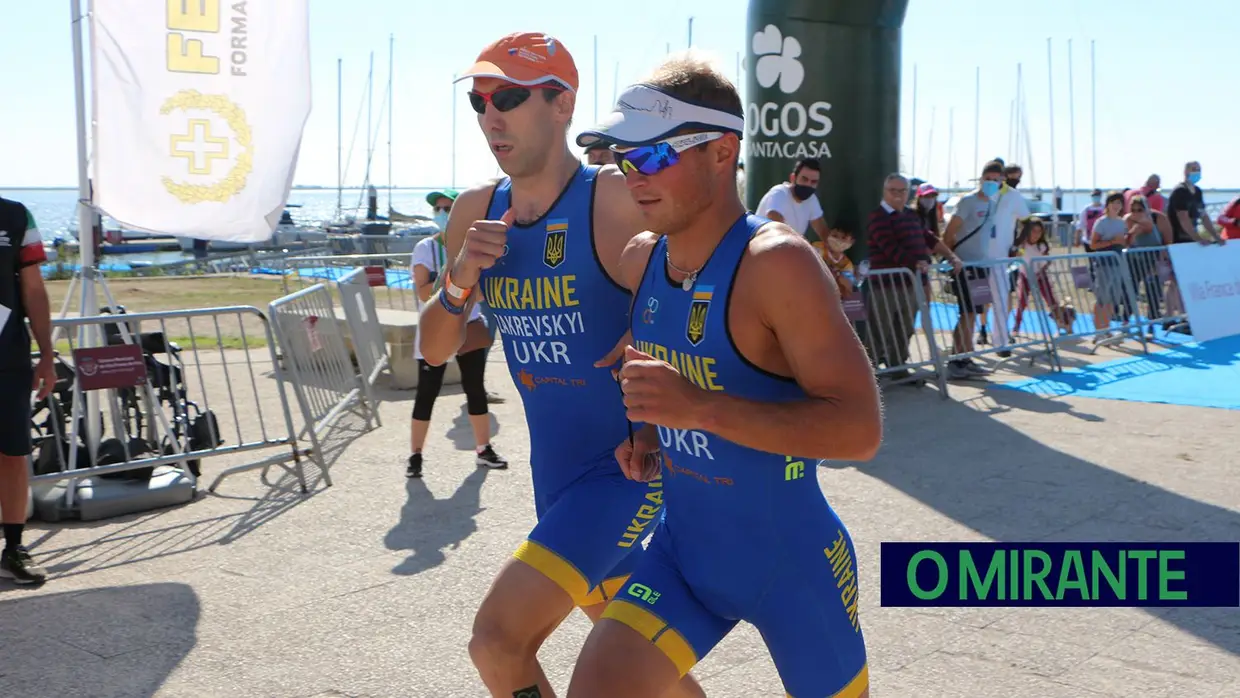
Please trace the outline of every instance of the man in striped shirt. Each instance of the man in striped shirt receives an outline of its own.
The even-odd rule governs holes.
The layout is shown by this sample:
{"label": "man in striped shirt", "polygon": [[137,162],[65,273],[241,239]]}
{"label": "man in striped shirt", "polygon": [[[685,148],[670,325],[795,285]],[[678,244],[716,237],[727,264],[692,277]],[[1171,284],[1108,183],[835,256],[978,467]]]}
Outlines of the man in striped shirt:
{"label": "man in striped shirt", "polygon": [[[915,212],[905,207],[910,189],[909,181],[900,174],[891,174],[885,179],[881,204],[871,212],[867,224],[870,270],[893,269],[909,269],[920,284],[925,282],[932,251],[941,254],[958,267],[961,261],[931,232],[924,227]],[[914,333],[914,321],[918,308],[915,288],[904,276],[871,275],[867,281],[869,313],[875,324],[867,343],[873,361],[894,370],[908,362],[909,343]],[[884,374],[896,379],[909,376],[908,368]]]}
{"label": "man in striped shirt", "polygon": [[[0,421],[0,508],[5,544],[0,556],[0,575],[20,584],[41,583],[47,575],[34,564],[21,539],[26,518],[29,481],[27,458],[32,449],[30,430],[32,389],[39,400],[45,398],[55,383],[49,302],[40,267],[46,256],[37,227],[31,214],[21,203],[0,198],[0,412],[5,416]],[[42,354],[36,368],[31,365],[30,335],[26,328],[27,319]]]}

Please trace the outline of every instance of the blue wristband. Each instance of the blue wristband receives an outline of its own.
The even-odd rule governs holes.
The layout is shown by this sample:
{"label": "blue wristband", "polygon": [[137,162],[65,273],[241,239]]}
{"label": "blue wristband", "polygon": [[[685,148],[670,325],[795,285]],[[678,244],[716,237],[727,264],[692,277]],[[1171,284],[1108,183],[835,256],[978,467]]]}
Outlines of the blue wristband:
{"label": "blue wristband", "polygon": [[463,314],[465,306],[457,307],[447,300],[446,291],[441,289],[438,295],[442,306],[450,313],[458,316]]}

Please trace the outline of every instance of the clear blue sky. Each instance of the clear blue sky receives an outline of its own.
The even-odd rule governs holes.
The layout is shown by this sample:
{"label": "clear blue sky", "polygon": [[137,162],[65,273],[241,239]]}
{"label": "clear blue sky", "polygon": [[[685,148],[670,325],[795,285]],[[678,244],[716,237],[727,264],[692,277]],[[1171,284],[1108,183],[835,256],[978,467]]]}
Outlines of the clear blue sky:
{"label": "clear blue sky", "polygon": [[[902,167],[911,167],[913,67],[918,71],[917,173],[941,183],[948,175],[948,114],[954,109],[953,180],[973,171],[974,70],[982,66],[980,147],[982,159],[1000,154],[1030,167],[1027,154],[1009,154],[1009,109],[1016,92],[1017,63],[1022,62],[1034,174],[1040,186],[1051,184],[1046,38],[1054,38],[1056,180],[1070,187],[1067,39],[1072,38],[1075,65],[1076,179],[1079,187],[1091,186],[1089,41],[1097,41],[1097,184],[1107,187],[1137,185],[1149,172],[1161,172],[1165,185],[1178,181],[1185,159],[1201,160],[1206,188],[1240,188],[1240,79],[1236,74],[1236,0],[1198,0],[1178,5],[1159,0],[1042,0],[1038,2],[945,0],[912,0],[905,26],[902,117]],[[597,93],[600,114],[610,106],[617,69],[621,86],[639,79],[659,62],[669,42],[674,50],[686,46],[688,17],[694,16],[693,45],[714,53],[729,76],[746,44],[746,0],[544,0],[539,3],[483,0],[460,4],[422,0],[311,0],[314,106],[303,141],[296,184],[334,185],[336,178],[336,59],[344,59],[345,152],[363,96],[369,52],[375,51],[376,112],[387,82],[388,33],[396,33],[394,179],[398,186],[444,185],[451,177],[452,100],[457,100],[457,185],[497,173],[464,97],[465,84],[450,86],[451,75],[469,64],[484,43],[514,30],[543,31],[557,36],[575,55],[582,78],[576,122],[582,126],[594,118],[593,38],[599,36]],[[75,185],[76,181],[72,64],[68,0],[6,1],[0,57],[8,101],[0,113],[0,187]],[[364,136],[360,132],[346,183],[360,184],[364,162]],[[372,180],[386,182],[386,124],[381,134]],[[931,146],[931,108],[936,113]]]}

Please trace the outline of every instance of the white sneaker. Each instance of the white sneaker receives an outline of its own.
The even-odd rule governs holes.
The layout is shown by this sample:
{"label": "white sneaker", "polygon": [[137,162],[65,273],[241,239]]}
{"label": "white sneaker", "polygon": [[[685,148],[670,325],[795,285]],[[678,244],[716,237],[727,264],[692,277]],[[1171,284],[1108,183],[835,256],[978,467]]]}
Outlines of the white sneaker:
{"label": "white sneaker", "polygon": [[508,469],[508,462],[502,457],[495,452],[489,443],[481,450],[476,452],[476,466],[483,467],[498,470]]}

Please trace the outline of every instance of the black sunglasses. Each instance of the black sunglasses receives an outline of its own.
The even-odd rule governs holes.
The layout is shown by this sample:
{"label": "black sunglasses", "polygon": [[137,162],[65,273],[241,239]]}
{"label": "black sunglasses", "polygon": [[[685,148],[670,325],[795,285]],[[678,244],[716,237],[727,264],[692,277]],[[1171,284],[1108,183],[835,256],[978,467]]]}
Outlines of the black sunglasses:
{"label": "black sunglasses", "polygon": [[[500,88],[486,93],[474,91],[468,93],[471,106],[476,113],[484,115],[488,103],[492,105],[501,113],[513,110],[528,100],[532,93],[531,88],[522,86],[512,86]],[[553,85],[545,85],[536,89],[547,89],[562,92],[563,88]]]}

